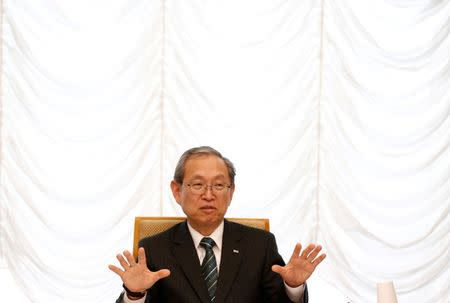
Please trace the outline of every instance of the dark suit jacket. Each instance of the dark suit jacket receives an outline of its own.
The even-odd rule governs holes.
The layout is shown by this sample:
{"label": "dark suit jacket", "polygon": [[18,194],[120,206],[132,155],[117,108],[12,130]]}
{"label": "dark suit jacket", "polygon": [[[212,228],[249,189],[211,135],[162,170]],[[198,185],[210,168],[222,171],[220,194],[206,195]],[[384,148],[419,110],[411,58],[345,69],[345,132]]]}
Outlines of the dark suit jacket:
{"label": "dark suit jacket", "polygon": [[[271,266],[275,264],[284,265],[284,262],[278,252],[274,236],[268,232],[231,222],[225,220],[222,247],[218,286],[216,294],[216,303],[258,303],[265,302],[278,303],[291,302],[286,295],[284,283],[280,276],[271,270]],[[183,222],[160,234],[140,240],[139,245],[145,248],[149,270],[169,269],[172,273],[169,277],[159,280],[147,293],[146,303],[165,303],[169,302],[182,303],[209,303],[209,298],[204,280],[203,280],[198,256],[186,223]],[[308,303],[308,293],[305,287],[304,303]],[[115,303],[121,303],[123,295]]]}

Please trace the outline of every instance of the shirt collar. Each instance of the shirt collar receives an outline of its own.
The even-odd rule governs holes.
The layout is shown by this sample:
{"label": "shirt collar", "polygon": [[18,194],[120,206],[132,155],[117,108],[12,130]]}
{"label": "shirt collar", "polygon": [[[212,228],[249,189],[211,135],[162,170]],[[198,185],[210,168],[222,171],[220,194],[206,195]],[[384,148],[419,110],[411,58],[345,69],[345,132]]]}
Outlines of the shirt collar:
{"label": "shirt collar", "polygon": [[[220,224],[208,237],[212,238],[216,244],[217,248],[221,251],[222,244],[222,240],[224,228],[224,222],[223,220]],[[204,236],[194,229],[188,222],[187,225],[195,246],[196,248],[200,247],[200,242]]]}

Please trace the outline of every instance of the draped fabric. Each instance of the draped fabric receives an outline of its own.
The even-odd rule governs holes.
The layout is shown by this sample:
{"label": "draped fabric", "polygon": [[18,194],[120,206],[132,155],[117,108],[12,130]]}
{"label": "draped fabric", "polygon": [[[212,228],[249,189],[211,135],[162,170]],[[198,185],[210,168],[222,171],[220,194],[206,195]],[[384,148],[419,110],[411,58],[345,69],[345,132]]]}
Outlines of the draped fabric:
{"label": "draped fabric", "polygon": [[[30,302],[112,302],[121,290],[121,280],[106,268],[119,252],[131,248],[134,215],[182,215],[168,187],[177,159],[186,148],[210,144],[234,162],[237,168],[236,190],[228,217],[268,217],[283,257],[288,260],[295,243],[321,242],[328,256],[311,280],[310,297],[317,302],[337,302],[331,294],[335,288],[350,302],[375,302],[377,281],[393,280],[400,302],[447,303],[450,297],[450,148],[450,37],[450,1],[286,0],[239,1],[165,0],[71,0],[3,0],[1,8],[0,241],[0,258]],[[322,280],[325,287],[314,288]]]}

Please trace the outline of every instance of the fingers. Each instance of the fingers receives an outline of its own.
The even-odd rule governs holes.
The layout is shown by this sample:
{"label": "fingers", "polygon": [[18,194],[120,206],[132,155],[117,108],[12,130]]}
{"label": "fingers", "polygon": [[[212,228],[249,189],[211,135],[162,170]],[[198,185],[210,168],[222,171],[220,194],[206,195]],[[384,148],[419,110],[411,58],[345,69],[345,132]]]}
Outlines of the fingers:
{"label": "fingers", "polygon": [[138,250],[138,263],[142,265],[145,265],[146,267],[146,258],[145,251],[143,247],[140,247]]}
{"label": "fingers", "polygon": [[311,253],[307,256],[307,260],[311,262],[311,264],[321,250],[323,248],[319,245],[315,247]]}
{"label": "fingers", "polygon": [[[128,250],[126,250],[123,252],[123,256],[122,254],[118,254],[116,257],[122,267],[124,271],[128,270],[129,268],[135,265],[136,265],[136,263],[133,256],[132,255]],[[142,248],[141,256],[142,254],[143,256],[143,261],[141,261],[141,263],[146,264],[145,257],[145,253]],[[114,268],[118,268],[116,267],[114,266]],[[111,267],[110,268],[112,271]],[[125,259],[124,257],[125,255]]]}
{"label": "fingers", "polygon": [[297,243],[295,246],[294,250],[291,256],[290,261],[290,263],[293,259],[298,258],[301,251],[301,249],[302,247],[300,243]]}
{"label": "fingers", "polygon": [[124,271],[117,267],[113,265],[109,265],[108,268],[115,273],[121,277],[122,277],[122,275]]}
{"label": "fingers", "polygon": [[326,256],[327,255],[323,254],[321,255],[312,262],[313,266],[315,267],[321,263],[326,257]]}
{"label": "fingers", "polygon": [[123,253],[123,254],[126,258],[128,262],[129,265],[132,266],[136,265],[136,262],[132,254],[127,250],[126,249]]}
{"label": "fingers", "polygon": [[124,270],[127,270],[130,266],[123,256],[120,254],[119,254],[116,256],[119,262]]}
{"label": "fingers", "polygon": [[314,266],[314,268],[324,260],[326,256],[325,254],[320,254],[322,255],[318,256],[321,250],[322,250],[322,246],[321,245],[309,244],[305,250],[301,253],[301,257],[303,258]]}
{"label": "fingers", "polygon": [[316,246],[312,243],[308,245],[301,254],[301,257],[305,259],[307,259],[308,256],[313,250]]}

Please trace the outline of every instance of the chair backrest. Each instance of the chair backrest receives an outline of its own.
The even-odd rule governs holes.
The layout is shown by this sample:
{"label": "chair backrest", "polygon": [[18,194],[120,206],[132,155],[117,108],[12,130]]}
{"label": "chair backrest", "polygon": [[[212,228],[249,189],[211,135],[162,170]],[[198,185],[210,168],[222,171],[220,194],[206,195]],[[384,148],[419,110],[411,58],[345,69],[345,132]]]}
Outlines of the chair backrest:
{"label": "chair backrest", "polygon": [[[187,219],[184,217],[136,217],[135,220],[134,230],[133,255],[137,258],[138,242],[143,238],[154,235],[160,233],[181,222]],[[261,229],[268,231],[270,230],[269,219],[261,218],[227,218],[227,220],[242,224],[248,226]]]}

